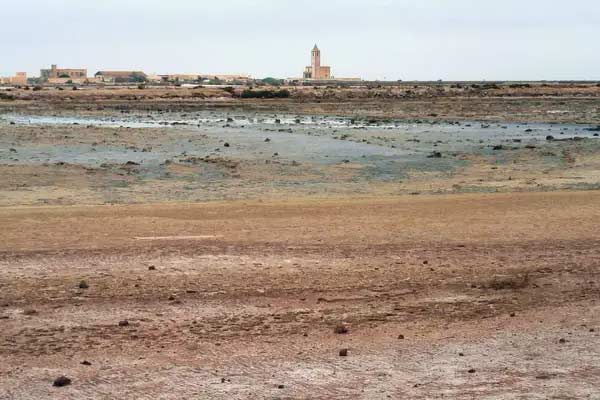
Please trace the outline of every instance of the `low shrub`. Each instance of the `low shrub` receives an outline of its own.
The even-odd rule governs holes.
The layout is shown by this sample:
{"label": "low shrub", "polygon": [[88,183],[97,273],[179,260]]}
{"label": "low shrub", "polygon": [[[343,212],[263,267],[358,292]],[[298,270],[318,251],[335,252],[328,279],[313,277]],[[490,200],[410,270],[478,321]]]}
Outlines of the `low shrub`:
{"label": "low shrub", "polygon": [[262,99],[285,98],[290,98],[290,93],[287,89],[271,91],[273,90],[253,90],[247,89],[242,92],[241,97],[244,98],[258,98]]}

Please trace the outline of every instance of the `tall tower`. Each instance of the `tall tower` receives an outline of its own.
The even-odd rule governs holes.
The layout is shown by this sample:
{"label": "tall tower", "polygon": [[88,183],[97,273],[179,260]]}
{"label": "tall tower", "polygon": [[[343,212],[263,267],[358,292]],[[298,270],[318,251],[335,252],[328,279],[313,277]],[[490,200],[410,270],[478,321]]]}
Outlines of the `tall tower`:
{"label": "tall tower", "polygon": [[312,64],[311,62],[312,70],[312,78],[314,79],[318,79],[320,75],[321,58],[320,51],[316,44],[315,45],[312,51]]}

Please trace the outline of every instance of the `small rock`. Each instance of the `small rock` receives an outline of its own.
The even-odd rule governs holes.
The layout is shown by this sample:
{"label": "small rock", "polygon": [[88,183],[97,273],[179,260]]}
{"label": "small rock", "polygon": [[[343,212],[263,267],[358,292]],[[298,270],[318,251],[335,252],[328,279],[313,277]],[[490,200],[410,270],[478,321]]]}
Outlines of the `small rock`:
{"label": "small rock", "polygon": [[33,315],[37,314],[37,310],[33,309],[26,309],[28,310],[24,310],[23,313],[25,315]]}
{"label": "small rock", "polygon": [[175,296],[171,295],[168,299],[170,301],[174,301],[176,299]]}
{"label": "small rock", "polygon": [[150,271],[152,271],[156,270],[156,267],[152,265],[148,267],[149,272]]}
{"label": "small rock", "polygon": [[263,141],[265,142],[269,142],[272,140],[269,138],[267,138]]}
{"label": "small rock", "polygon": [[476,370],[472,368],[473,369],[469,369],[468,372],[469,373],[471,374],[476,373]]}
{"label": "small rock", "polygon": [[78,285],[80,289],[88,289],[89,287],[88,283],[84,280],[83,280],[78,284],[80,285]]}
{"label": "small rock", "polygon": [[559,343],[563,344],[567,342],[566,341],[564,338],[561,338],[559,341]]}
{"label": "small rock", "polygon": [[459,357],[464,357],[465,355],[465,354],[461,352],[457,355],[459,355]]}
{"label": "small rock", "polygon": [[90,362],[86,360],[85,360],[81,362],[81,364],[86,366],[90,366],[92,365],[91,362]]}
{"label": "small rock", "polygon": [[348,332],[348,328],[343,324],[339,324],[335,326],[334,331],[335,334],[347,334]]}
{"label": "small rock", "polygon": [[555,139],[552,135],[548,135],[547,137],[546,135],[546,139],[547,141],[551,141]]}
{"label": "small rock", "polygon": [[517,315],[515,314],[517,313],[513,312],[511,314],[510,312],[510,317],[514,317]]}
{"label": "small rock", "polygon": [[342,357],[347,357],[348,355],[348,349],[341,349],[339,352],[339,356]]}
{"label": "small rock", "polygon": [[57,387],[61,387],[70,385],[72,380],[65,376],[60,376],[55,379],[53,383],[53,386]]}
{"label": "small rock", "polygon": [[399,340],[404,340],[405,338],[406,337],[402,334],[401,333],[398,337]]}
{"label": "small rock", "polygon": [[223,146],[226,147],[230,147],[230,144],[226,142],[225,142]]}
{"label": "small rock", "polygon": [[281,384],[276,387],[279,389],[283,389],[286,387],[282,384]]}
{"label": "small rock", "polygon": [[123,321],[119,321],[118,325],[122,327],[128,326],[129,325],[129,321],[127,320],[121,320]]}

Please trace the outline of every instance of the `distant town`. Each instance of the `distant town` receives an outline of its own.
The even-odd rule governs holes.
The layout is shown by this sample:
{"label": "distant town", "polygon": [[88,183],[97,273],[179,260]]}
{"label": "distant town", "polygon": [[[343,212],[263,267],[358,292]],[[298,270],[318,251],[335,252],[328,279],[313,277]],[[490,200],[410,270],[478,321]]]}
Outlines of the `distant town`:
{"label": "distant town", "polygon": [[[26,72],[16,72],[15,76],[5,77],[0,77],[0,85],[8,85],[19,86],[48,84],[53,85],[62,85],[111,84],[115,85],[122,84],[170,84],[174,85],[195,84],[205,84],[212,85],[226,84],[231,85],[238,84],[242,85],[251,83],[257,80],[249,74],[189,73],[154,74],[147,73],[141,70],[100,70],[90,76],[87,68],[63,68],[56,64],[52,64],[49,68],[40,70],[39,76],[28,77]],[[303,77],[282,79],[265,78],[276,83],[297,83],[321,81],[360,81],[360,78],[334,78],[331,67],[321,65],[321,52],[316,43],[311,52],[311,65],[304,68]]]}

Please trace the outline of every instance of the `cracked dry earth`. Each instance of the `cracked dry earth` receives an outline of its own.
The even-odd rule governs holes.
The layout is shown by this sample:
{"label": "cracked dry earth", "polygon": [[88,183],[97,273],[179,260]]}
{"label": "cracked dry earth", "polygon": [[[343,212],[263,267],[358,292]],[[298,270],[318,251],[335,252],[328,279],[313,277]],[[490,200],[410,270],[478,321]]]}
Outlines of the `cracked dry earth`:
{"label": "cracked dry earth", "polygon": [[[598,275],[600,264],[600,193],[591,191],[479,195],[423,196],[272,202],[245,202],[69,207],[0,207],[0,399],[216,399],[400,399],[600,399],[600,317]],[[62,374],[73,380],[70,386],[52,387],[52,381]],[[345,334],[333,333],[339,323],[348,327]],[[348,349],[346,358],[339,355],[340,349]]]}

